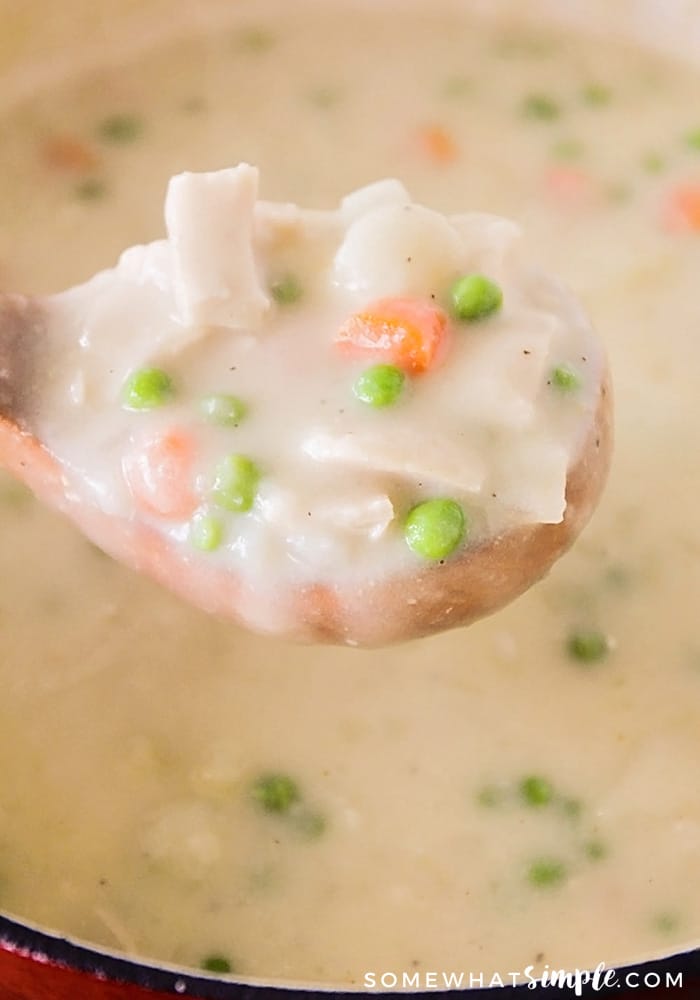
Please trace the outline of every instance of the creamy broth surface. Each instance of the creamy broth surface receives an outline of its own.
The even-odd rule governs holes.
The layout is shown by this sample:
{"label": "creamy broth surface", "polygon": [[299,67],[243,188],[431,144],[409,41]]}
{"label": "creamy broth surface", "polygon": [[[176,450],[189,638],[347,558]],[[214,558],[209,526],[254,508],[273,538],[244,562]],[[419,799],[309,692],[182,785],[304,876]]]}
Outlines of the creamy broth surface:
{"label": "creamy broth surface", "polygon": [[119,72],[107,70],[53,88],[4,113],[0,200],[0,283],[3,289],[50,293],[111,265],[124,246],[159,237],[165,180],[180,170],[214,170],[244,160],[261,165],[264,197],[323,208],[376,177],[399,177],[416,199],[451,214],[469,208],[514,217],[545,264],[564,277],[587,305],[610,353],[616,391],[617,450],[607,495],[583,538],[546,580],[504,612],[467,630],[379,652],[301,648],[261,639],[203,616],[113,563],[9,481],[2,480],[3,655],[0,667],[0,906],[9,912],[111,948],[193,967],[220,964],[242,976],[361,985],[366,971],[465,970],[484,974],[629,961],[688,946],[700,939],[700,907],[693,875],[700,867],[698,560],[697,386],[700,373],[696,288],[700,256],[700,124],[693,102],[700,80],[691,70],[643,52],[536,24],[486,25],[466,11],[385,13],[356,8],[240,2],[227,29],[162,45]]}

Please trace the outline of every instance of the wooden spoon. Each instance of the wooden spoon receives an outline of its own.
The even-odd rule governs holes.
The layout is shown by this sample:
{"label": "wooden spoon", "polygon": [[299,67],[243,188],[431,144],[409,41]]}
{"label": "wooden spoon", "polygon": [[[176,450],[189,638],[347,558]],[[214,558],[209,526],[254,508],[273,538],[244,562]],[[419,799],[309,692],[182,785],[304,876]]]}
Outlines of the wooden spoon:
{"label": "wooden spoon", "polygon": [[273,585],[262,594],[235,572],[185,557],[163,535],[141,520],[110,515],[76,492],[63,471],[61,455],[52,454],[36,434],[36,418],[47,327],[43,300],[13,295],[0,296],[0,464],[24,482],[43,502],[68,516],[93,543],[138,572],[144,573],[209,613],[228,617],[256,630],[300,641],[360,645],[376,645],[419,637],[469,623],[500,608],[532,586],[573,543],[595,509],[605,483],[612,450],[612,400],[607,370],[602,367],[596,405],[581,436],[582,446],[568,468],[565,517],[559,524],[525,524],[465,550],[442,565],[428,564],[411,573],[369,581],[360,586],[326,583]]}

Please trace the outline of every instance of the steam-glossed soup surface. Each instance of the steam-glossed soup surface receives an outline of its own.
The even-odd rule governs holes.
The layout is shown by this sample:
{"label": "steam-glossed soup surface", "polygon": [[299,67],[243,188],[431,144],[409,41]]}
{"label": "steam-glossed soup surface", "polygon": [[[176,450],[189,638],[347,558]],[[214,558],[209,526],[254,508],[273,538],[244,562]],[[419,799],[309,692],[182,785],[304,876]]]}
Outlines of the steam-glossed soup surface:
{"label": "steam-glossed soup surface", "polygon": [[177,170],[218,169],[243,160],[260,164],[264,197],[329,208],[347,191],[384,176],[400,177],[416,199],[449,213],[472,209],[513,216],[544,263],[565,277],[590,310],[610,352],[616,387],[617,449],[611,484],[591,527],[548,579],[504,612],[465,631],[381,652],[297,648],[259,638],[201,615],[114,564],[7,480],[2,483],[3,653],[0,664],[0,905],[7,911],[114,949],[246,976],[352,984],[368,970],[465,969],[491,973],[633,960],[688,945],[700,938],[700,907],[693,875],[700,867],[700,805],[697,798],[700,649],[696,628],[699,563],[696,384],[700,373],[695,286],[700,259],[700,120],[690,98],[700,83],[691,70],[649,54],[535,24],[489,25],[436,3],[400,15],[351,7],[237,3],[227,29],[165,42],[121,69],[92,71],[4,112],[0,196],[0,282],[4,289],[51,292],[111,265],[123,246],[158,237],[164,182]]}

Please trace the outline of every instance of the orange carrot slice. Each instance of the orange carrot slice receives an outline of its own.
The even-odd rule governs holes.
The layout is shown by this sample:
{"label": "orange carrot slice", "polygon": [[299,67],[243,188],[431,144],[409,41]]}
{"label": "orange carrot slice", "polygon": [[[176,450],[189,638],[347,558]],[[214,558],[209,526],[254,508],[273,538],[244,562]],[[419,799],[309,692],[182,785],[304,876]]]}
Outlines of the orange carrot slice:
{"label": "orange carrot slice", "polygon": [[685,231],[700,232],[700,182],[687,182],[679,185],[670,192],[664,210],[664,222],[671,231]]}
{"label": "orange carrot slice", "polygon": [[414,374],[424,372],[434,365],[446,340],[448,320],[444,311],[431,302],[409,298],[387,298],[374,303],[366,309],[349,317],[338,332],[337,342],[342,351],[353,357],[363,357],[392,364],[406,372]]}
{"label": "orange carrot slice", "polygon": [[194,446],[191,437],[180,429],[173,429],[136,441],[132,450],[125,455],[122,465],[125,479],[133,498],[140,510],[169,519],[184,519],[189,517],[197,506],[197,501],[191,486]]}
{"label": "orange carrot slice", "polygon": [[545,187],[549,193],[562,202],[572,205],[579,204],[589,199],[593,192],[593,185],[589,174],[580,168],[571,166],[554,166],[549,169],[545,176]]}
{"label": "orange carrot slice", "polygon": [[63,135],[56,135],[47,139],[43,147],[43,156],[48,165],[56,169],[74,171],[89,171],[99,166],[99,157],[86,143],[74,137]]}
{"label": "orange carrot slice", "polygon": [[429,125],[422,128],[418,134],[418,140],[423,151],[430,160],[437,164],[448,164],[454,162],[459,156],[459,150],[456,142],[451,133],[441,125]]}

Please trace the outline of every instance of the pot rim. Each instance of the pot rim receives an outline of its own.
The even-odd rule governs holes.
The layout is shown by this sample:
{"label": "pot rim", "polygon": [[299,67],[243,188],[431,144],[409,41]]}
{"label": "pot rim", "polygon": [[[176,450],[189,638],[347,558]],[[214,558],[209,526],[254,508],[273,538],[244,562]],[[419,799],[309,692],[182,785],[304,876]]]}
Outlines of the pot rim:
{"label": "pot rim", "polygon": [[264,991],[266,996],[289,1000],[308,1000],[331,992],[334,997],[354,997],[358,995],[315,987],[308,989],[256,979],[223,978],[193,969],[146,958],[135,958],[119,952],[100,947],[0,912],[0,949],[38,963],[83,973],[114,984],[133,986],[175,996],[195,997],[199,1000],[232,1000]]}
{"label": "pot rim", "polygon": [[[361,995],[380,996],[382,1000],[410,996],[499,998],[505,1000],[551,994],[551,986],[526,984],[476,987],[460,990],[379,991],[360,988],[350,991],[314,984],[306,988],[289,983],[250,979],[223,978],[153,960],[132,958],[117,952],[99,948],[31,923],[0,913],[0,949],[35,962],[92,976],[106,983],[150,990],[160,995],[182,996],[200,1000],[315,1000],[331,997],[335,1000],[356,1000]],[[700,948],[693,948],[639,963],[616,967],[617,974],[637,974],[636,986],[628,986],[624,993],[617,992],[617,996],[628,996],[631,989],[639,1000],[658,986],[644,986],[646,976],[658,975],[663,985],[670,976],[682,976],[682,990],[700,986]],[[581,997],[598,997],[598,990],[584,986]]]}

